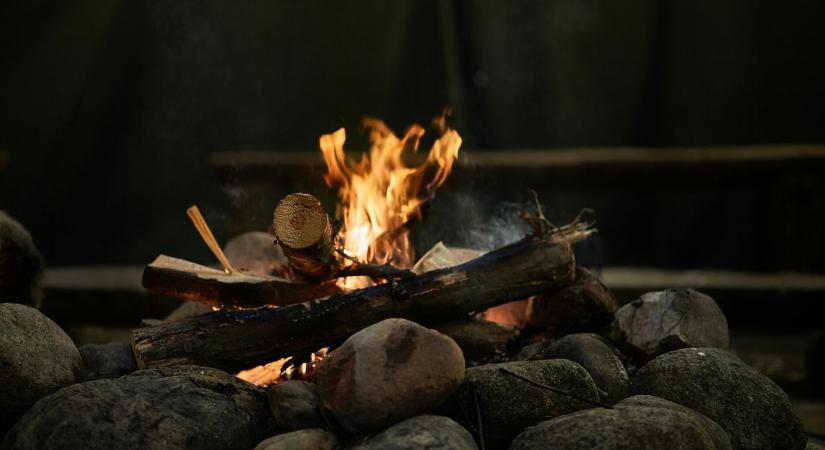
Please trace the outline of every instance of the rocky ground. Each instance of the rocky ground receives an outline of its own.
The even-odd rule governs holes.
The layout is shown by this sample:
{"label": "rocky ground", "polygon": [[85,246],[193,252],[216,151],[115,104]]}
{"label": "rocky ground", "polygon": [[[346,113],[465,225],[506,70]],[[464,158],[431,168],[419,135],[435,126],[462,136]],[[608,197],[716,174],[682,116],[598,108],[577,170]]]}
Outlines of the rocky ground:
{"label": "rocky ground", "polygon": [[[31,279],[1,292],[19,292],[25,299],[0,297],[0,386],[0,449],[68,448],[343,449],[422,449],[439,450],[488,449],[797,449],[820,448],[810,442],[785,391],[728,350],[730,339],[726,318],[711,297],[690,289],[673,289],[649,293],[620,307],[606,287],[583,271],[584,285],[533,300],[534,319],[520,331],[473,318],[429,327],[402,319],[388,319],[357,332],[326,356],[312,380],[290,380],[263,389],[211,367],[179,366],[138,370],[127,342],[77,347],[61,328],[32,306],[39,271],[28,271]],[[36,251],[26,234],[16,229],[11,239],[23,239],[12,251]],[[567,320],[559,323],[549,311],[554,309]]]}

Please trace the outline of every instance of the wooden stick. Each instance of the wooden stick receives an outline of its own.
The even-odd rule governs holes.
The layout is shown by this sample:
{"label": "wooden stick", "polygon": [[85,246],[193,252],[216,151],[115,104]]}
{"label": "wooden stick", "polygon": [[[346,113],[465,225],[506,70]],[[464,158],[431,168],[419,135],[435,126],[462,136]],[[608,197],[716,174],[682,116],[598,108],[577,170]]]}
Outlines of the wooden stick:
{"label": "wooden stick", "polygon": [[234,271],[229,261],[218,244],[210,228],[196,205],[193,205],[186,210],[187,214],[189,217],[203,240],[224,268],[224,270],[228,275]]}
{"label": "wooden stick", "polygon": [[[303,352],[309,352],[344,339],[363,328],[388,318],[401,317],[427,324],[464,316],[500,304],[555,290],[568,285],[574,280],[575,261],[568,243],[558,233],[542,239],[531,237],[499,249],[458,266],[437,270],[375,286],[304,303],[282,307],[237,311],[220,311],[181,321],[133,330],[132,347],[140,368],[176,364],[193,364],[214,367],[229,371],[237,371]],[[565,236],[573,240],[586,234],[585,230],[566,230]]]}

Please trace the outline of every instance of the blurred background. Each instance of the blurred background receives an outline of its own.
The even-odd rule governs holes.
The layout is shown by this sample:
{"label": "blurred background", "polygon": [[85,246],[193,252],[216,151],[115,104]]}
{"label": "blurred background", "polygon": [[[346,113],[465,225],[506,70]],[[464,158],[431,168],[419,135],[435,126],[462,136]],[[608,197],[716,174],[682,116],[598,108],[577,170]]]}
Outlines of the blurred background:
{"label": "blurred background", "polygon": [[[623,300],[655,288],[690,284],[714,295],[738,330],[759,329],[752,338],[763,368],[797,382],[806,376],[802,354],[825,314],[825,183],[825,5],[820,1],[569,0],[508,2],[492,1],[253,1],[6,0],[0,7],[0,207],[29,228],[48,265],[45,309],[80,340],[106,340],[72,322],[117,322],[121,328],[169,303],[122,301],[116,315],[102,306],[139,289],[140,267],[162,253],[206,263],[214,262],[183,212],[197,203],[221,242],[247,230],[266,230],[277,198],[297,190],[316,193],[332,211],[336,196],[323,185],[318,136],[346,126],[351,149],[365,149],[367,140],[358,133],[363,115],[382,118],[400,134],[411,123],[427,123],[449,106],[451,123],[464,138],[460,162],[413,235],[420,254],[437,242],[482,248],[499,245],[515,236],[514,213],[536,188],[553,220],[567,222],[583,207],[591,207],[600,235],[578,250],[581,263],[595,268]],[[78,320],[79,299],[91,302],[85,317]],[[791,340],[784,341],[766,332],[776,331]]]}

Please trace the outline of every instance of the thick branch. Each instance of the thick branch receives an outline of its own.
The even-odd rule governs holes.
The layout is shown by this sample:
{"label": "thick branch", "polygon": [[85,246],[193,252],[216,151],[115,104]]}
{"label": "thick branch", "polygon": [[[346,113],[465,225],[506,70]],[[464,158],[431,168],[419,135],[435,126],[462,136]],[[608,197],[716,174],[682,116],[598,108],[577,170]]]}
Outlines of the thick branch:
{"label": "thick branch", "polygon": [[358,330],[387,318],[400,317],[426,323],[459,317],[503,303],[554,290],[567,285],[574,279],[574,258],[568,243],[531,237],[499,249],[458,266],[434,271],[372,287],[291,306],[239,311],[220,311],[172,323],[134,330],[132,337],[133,350],[140,367],[149,367],[176,364],[198,364],[233,371],[251,367],[301,352],[311,351],[345,338]]}

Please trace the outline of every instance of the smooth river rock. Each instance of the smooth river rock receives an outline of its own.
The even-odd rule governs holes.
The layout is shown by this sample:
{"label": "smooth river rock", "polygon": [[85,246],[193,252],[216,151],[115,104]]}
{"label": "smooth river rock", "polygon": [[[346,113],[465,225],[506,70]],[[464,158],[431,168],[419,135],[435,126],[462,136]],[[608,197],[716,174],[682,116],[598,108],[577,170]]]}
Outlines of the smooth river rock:
{"label": "smooth river rock", "polygon": [[25,305],[13,303],[0,303],[0,436],[6,430],[39,399],[69,385],[81,380],[83,366],[81,356],[72,340],[54,322],[34,308]]}
{"label": "smooth river rock", "polygon": [[703,414],[718,423],[729,435],[733,449],[764,449],[769,448],[804,449],[807,438],[787,396],[775,383],[745,364],[737,357],[723,350],[712,348],[687,348],[666,353],[656,358],[637,371],[631,378],[631,391],[635,394],[646,394],[656,396],[678,403]]}
{"label": "smooth river rock", "polygon": [[322,404],[344,428],[353,433],[365,433],[379,431],[407,418],[429,412],[445,401],[464,380],[465,362],[461,350],[452,339],[438,332],[404,319],[387,319],[355,333],[322,361],[315,377]]}
{"label": "smooth river rock", "polygon": [[116,379],[104,379],[75,384],[41,399],[25,414],[5,438],[0,449],[59,448],[96,450],[144,448],[159,449],[226,449],[251,448],[274,431],[264,390],[217,369],[195,366],[172,366],[162,368],[141,370]]}
{"label": "smooth river rock", "polygon": [[22,225],[3,211],[0,211],[0,302],[19,303],[39,308],[42,301],[42,278],[44,266],[43,257],[36,247],[30,234]]}
{"label": "smooth river rock", "polygon": [[353,448],[353,450],[416,450],[420,449],[433,450],[477,450],[478,448],[471,434],[464,428],[450,418],[432,415],[421,415],[403,421],[372,437],[366,442]]}
{"label": "smooth river rock", "polygon": [[611,337],[628,356],[635,356],[642,360],[648,360],[658,355],[672,350],[689,347],[712,347],[724,349],[729,348],[729,332],[726,318],[716,303],[712,298],[693,289],[668,289],[666,290],[647,293],[620,308],[616,313],[611,332]]}

